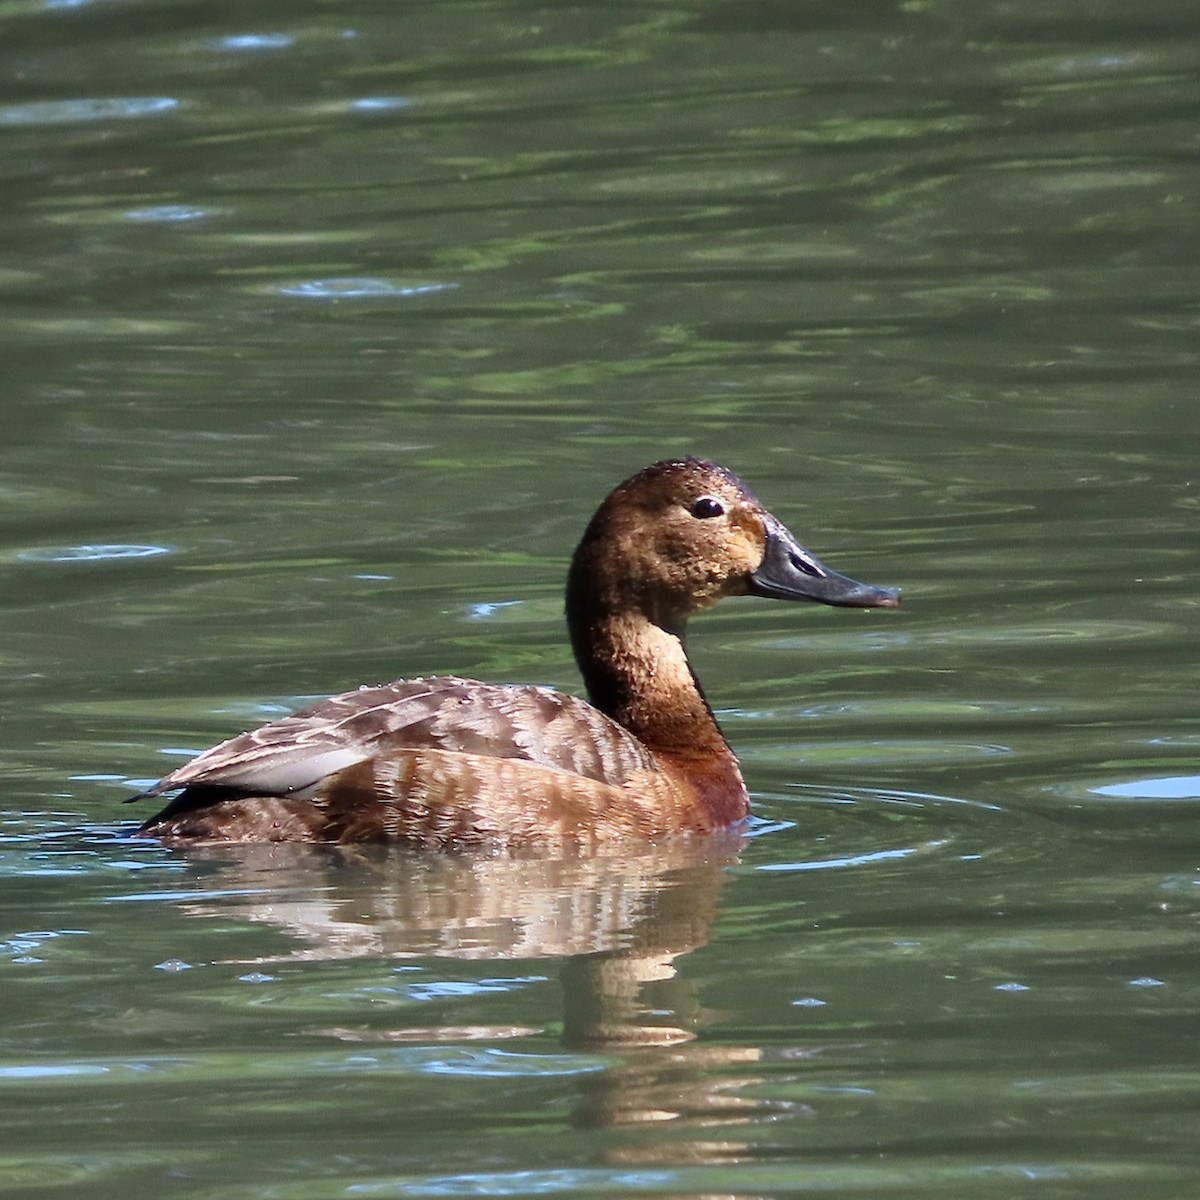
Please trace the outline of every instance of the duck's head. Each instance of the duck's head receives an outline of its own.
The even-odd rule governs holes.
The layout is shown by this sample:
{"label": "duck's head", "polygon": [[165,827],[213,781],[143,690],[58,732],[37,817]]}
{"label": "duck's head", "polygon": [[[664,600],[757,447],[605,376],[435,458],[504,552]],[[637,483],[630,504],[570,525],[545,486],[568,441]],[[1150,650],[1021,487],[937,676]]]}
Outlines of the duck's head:
{"label": "duck's head", "polygon": [[576,551],[568,580],[568,610],[578,614],[638,610],[663,628],[680,631],[689,616],[726,596],[747,594],[849,607],[899,607],[897,591],[865,585],[830,570],[805,549],[783,523],[773,516],[735,475],[715,463],[689,458],[656,463],[616,487],[599,507]]}

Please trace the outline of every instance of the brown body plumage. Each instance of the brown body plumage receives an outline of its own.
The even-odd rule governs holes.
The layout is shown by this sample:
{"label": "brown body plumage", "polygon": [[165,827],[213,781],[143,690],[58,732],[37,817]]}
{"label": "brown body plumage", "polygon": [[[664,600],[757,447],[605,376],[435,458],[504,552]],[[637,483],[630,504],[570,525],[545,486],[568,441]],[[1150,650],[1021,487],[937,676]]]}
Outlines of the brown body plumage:
{"label": "brown body plumage", "polygon": [[214,747],[159,781],[144,796],[184,790],[141,828],[145,835],[176,841],[400,841],[437,846],[651,838],[681,830],[706,831],[736,823],[748,813],[748,799],[735,756],[720,731],[683,650],[686,618],[727,595],[752,594],[854,607],[896,607],[896,593],[856,583],[822,567],[732,474],[715,464],[689,459],[655,464],[612,491],[591,521],[574,555],[567,584],[567,617],[572,643],[591,703],[541,687],[497,685],[450,677],[411,680],[346,693]]}

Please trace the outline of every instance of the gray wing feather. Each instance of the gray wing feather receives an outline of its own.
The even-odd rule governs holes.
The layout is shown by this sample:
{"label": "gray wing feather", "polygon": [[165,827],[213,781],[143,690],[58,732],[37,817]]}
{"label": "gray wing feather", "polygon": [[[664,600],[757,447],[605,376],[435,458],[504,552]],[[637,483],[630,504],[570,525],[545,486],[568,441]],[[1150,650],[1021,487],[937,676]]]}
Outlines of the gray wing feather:
{"label": "gray wing feather", "polygon": [[302,796],[326,777],[379,754],[400,753],[406,748],[431,747],[487,756],[525,759],[558,770],[619,784],[633,772],[655,767],[651,753],[627,731],[581,700],[545,688],[497,685],[448,676],[403,681],[334,696],[300,712],[220,743],[164,777],[141,795],[152,796],[194,785],[226,788],[244,794]]}

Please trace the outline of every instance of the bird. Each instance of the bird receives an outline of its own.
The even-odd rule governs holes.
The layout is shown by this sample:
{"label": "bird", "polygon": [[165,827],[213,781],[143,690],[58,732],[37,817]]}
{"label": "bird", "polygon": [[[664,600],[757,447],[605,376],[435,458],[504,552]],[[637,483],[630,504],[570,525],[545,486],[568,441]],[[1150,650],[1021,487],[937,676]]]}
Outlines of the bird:
{"label": "bird", "polygon": [[139,829],[140,835],[174,845],[295,841],[321,843],[396,842],[435,850],[487,846],[498,851],[561,845],[582,847],[724,830],[746,820],[750,801],[736,756],[722,733],[688,657],[684,641],[687,619],[725,597],[747,595],[844,607],[897,608],[899,590],[861,584],[824,566],[733,472],[713,462],[690,457],[656,462],[616,486],[599,505],[573,555],[566,579],[565,614],[571,644],[588,700],[542,686],[492,683],[446,675],[402,680],[342,693],[223,742],[172,771],[132,800],[177,794]]}

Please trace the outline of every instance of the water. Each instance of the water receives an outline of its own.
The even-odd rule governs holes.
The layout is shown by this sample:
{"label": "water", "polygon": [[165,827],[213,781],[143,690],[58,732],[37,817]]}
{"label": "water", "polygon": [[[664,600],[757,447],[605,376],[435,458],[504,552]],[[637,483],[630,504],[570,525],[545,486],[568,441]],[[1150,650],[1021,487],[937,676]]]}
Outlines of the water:
{"label": "water", "polygon": [[[1197,694],[1197,34],[1190,4],[698,3],[662,6],[263,4],[232,11],[101,1],[9,4],[0,15],[0,327],[4,332],[0,634],[1,1190],[12,1195],[267,1197],[506,1195],[1191,1196],[1196,1175],[1200,746]],[[833,612],[735,601],[694,623],[690,646],[756,799],[748,837],[555,862],[286,847],[180,853],[134,839],[125,796],[205,745],[321,694],[428,671],[577,687],[559,616],[564,563],[593,506],[613,482],[654,459],[686,451],[720,457],[833,567],[906,593],[899,613]]]}

